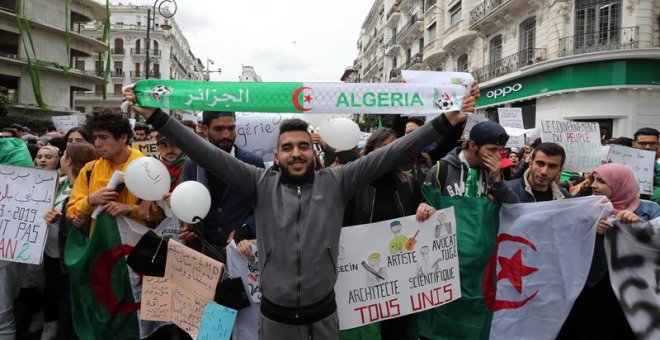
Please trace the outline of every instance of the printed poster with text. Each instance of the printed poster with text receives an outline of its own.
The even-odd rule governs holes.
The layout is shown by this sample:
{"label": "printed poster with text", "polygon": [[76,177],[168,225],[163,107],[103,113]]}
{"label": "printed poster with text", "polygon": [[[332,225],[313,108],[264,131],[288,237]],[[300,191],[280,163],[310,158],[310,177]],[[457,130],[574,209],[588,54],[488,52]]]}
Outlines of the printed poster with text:
{"label": "printed poster with text", "polygon": [[420,223],[412,216],[369,224],[343,228],[340,239],[338,262],[338,279],[335,289],[340,326],[342,330],[349,329],[430,309],[449,303],[461,297],[455,218],[453,207],[435,212],[427,221]]}
{"label": "printed poster with text", "polygon": [[581,172],[590,171],[597,167],[601,164],[602,154],[601,148],[599,124],[594,122],[557,121],[553,120],[541,120],[542,141],[556,143],[560,145],[565,149],[566,157],[563,170],[569,172]]}
{"label": "printed poster with text", "polygon": [[41,263],[43,253],[47,235],[47,225],[43,216],[52,209],[54,203],[58,178],[57,171],[4,165],[0,165],[0,260],[5,261],[35,264]]}

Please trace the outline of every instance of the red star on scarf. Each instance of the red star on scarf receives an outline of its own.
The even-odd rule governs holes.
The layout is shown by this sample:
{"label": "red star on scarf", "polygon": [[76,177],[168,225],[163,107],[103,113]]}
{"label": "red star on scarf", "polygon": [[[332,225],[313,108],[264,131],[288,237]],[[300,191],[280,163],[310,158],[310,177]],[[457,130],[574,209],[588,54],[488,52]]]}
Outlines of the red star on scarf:
{"label": "red star on scarf", "polygon": [[312,94],[306,94],[308,95],[304,95],[304,102],[309,103],[311,103],[312,99],[313,99],[311,95]]}
{"label": "red star on scarf", "polygon": [[538,268],[529,267],[524,265],[522,262],[522,250],[520,249],[510,258],[498,257],[498,262],[500,265],[501,269],[497,276],[497,280],[505,278],[509,280],[519,293],[522,293],[522,277],[529,275],[538,270]]}

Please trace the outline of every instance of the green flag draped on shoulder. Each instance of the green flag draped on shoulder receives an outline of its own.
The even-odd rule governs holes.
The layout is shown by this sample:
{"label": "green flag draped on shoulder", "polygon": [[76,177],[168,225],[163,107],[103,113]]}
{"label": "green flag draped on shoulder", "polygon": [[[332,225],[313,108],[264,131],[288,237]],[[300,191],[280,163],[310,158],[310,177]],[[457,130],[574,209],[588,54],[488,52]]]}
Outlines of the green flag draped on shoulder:
{"label": "green flag draped on shoulder", "polygon": [[115,218],[103,212],[96,218],[92,233],[88,236],[77,228],[72,228],[67,238],[64,255],[64,261],[70,277],[72,318],[76,332],[80,339],[143,339],[165,323],[157,322],[139,321],[138,317],[141,282],[140,277],[127,266],[125,259],[139,239],[148,229],[140,224],[124,216]]}
{"label": "green flag draped on shoulder", "polygon": [[466,86],[460,78],[456,81],[448,78],[446,83],[432,84],[380,83],[330,83],[276,82],[266,83],[181,81],[153,79],[138,81],[134,87],[138,106],[191,110],[284,113],[312,113],[391,114],[437,114],[443,112],[461,110],[463,97],[467,92]]}
{"label": "green flag draped on shoulder", "polygon": [[441,209],[453,206],[456,216],[459,262],[462,298],[447,305],[412,315],[408,334],[411,339],[422,337],[430,339],[488,339],[491,326],[492,312],[487,306],[484,300],[482,285],[484,272],[489,261],[495,250],[496,240],[499,224],[498,205],[486,198],[448,197],[443,195],[434,187],[427,184],[422,187],[422,191],[428,203],[437,209]]}

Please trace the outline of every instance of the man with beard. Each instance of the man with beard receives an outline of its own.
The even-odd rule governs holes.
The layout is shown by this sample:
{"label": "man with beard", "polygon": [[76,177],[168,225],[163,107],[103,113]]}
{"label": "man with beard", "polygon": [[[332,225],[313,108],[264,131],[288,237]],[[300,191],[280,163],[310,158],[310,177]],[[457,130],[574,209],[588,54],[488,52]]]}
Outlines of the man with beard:
{"label": "man with beard", "polygon": [[[315,154],[307,123],[296,118],[286,120],[281,123],[274,160],[277,165],[266,171],[240,161],[210,145],[159,109],[133,107],[135,111],[176,143],[193,159],[241,192],[255,208],[256,219],[260,225],[258,232],[259,266],[262,298],[259,331],[260,339],[339,339],[338,319],[334,288],[337,278],[337,261],[340,232],[346,203],[357,191],[403,162],[413,153],[443,136],[451,134],[466,118],[466,114],[459,112],[445,113],[411,133],[380,149],[338,168],[324,168],[315,172]],[[463,108],[467,111],[472,111],[480,89],[475,83],[470,94],[464,99]],[[131,88],[124,92],[125,101],[135,102],[137,97]]]}
{"label": "man with beard", "polygon": [[[237,244],[244,239],[254,239],[256,234],[256,227],[253,210],[251,204],[241,192],[230,186],[223,180],[211,172],[207,171],[206,167],[198,165],[195,161],[189,159],[185,161],[183,173],[183,181],[193,180],[201,182],[210,190],[212,202],[210,210],[204,221],[203,236],[210,244],[224,248],[230,239],[234,239]],[[204,111],[202,129],[204,135],[208,136],[208,141],[219,149],[246,163],[260,168],[264,168],[263,160],[259,157],[248,151],[238,147],[234,144],[236,136],[236,122],[234,112],[222,112]],[[188,225],[184,225],[184,229],[180,235],[182,239],[191,240],[195,237]]]}
{"label": "man with beard", "polygon": [[554,180],[561,175],[562,170],[565,159],[565,151],[561,146],[555,143],[541,143],[533,150],[529,164],[529,168],[521,178],[510,181],[506,183],[513,193],[518,197],[520,202],[538,202],[563,199],[570,196],[568,192],[558,186]]}

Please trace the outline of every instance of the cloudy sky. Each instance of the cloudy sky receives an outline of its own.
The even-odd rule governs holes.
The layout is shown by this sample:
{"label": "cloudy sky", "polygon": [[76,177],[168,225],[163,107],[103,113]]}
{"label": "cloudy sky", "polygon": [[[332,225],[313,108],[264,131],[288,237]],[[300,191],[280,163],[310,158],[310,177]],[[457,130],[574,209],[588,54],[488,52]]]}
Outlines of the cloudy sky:
{"label": "cloudy sky", "polygon": [[[242,64],[251,65],[264,81],[338,81],[345,68],[351,65],[358,52],[356,46],[361,26],[372,4],[373,0],[334,0],[330,1],[290,0],[177,0],[178,9],[174,18],[190,43],[192,52],[205,63],[207,57],[215,61],[210,69],[222,68],[221,76],[216,73],[211,75],[211,80],[237,81]],[[131,0],[132,5],[153,5],[153,0]],[[121,1],[111,0],[112,5]],[[120,2],[128,5],[129,0]]]}

